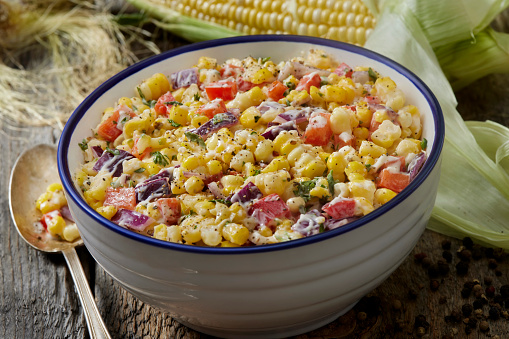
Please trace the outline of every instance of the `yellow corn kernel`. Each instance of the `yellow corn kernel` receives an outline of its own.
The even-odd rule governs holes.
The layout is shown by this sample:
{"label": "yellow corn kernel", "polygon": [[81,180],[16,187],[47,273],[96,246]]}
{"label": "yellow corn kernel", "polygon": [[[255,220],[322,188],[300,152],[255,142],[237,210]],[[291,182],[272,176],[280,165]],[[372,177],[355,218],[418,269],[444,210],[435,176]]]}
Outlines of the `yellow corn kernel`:
{"label": "yellow corn kernel", "polygon": [[114,206],[108,205],[110,206],[101,206],[95,209],[101,215],[109,220],[117,213],[117,208]]}
{"label": "yellow corn kernel", "polygon": [[203,56],[199,58],[198,63],[196,67],[199,69],[216,69],[218,65],[217,63],[217,59]]}
{"label": "yellow corn kernel", "polygon": [[183,126],[188,124],[188,109],[181,105],[174,105],[170,110],[169,117],[170,119],[179,124]]}
{"label": "yellow corn kernel", "polygon": [[200,201],[194,205],[194,209],[198,214],[206,217],[210,217],[214,215],[210,211],[216,207],[214,202],[210,201]]}
{"label": "yellow corn kernel", "polygon": [[126,138],[132,138],[135,131],[139,131],[141,133],[149,133],[155,120],[155,115],[147,111],[147,112],[133,118],[128,121],[124,124],[124,134]]}
{"label": "yellow corn kernel", "polygon": [[78,170],[75,174],[75,179],[76,183],[80,186],[83,186],[84,181],[87,179],[88,175],[82,170]]}
{"label": "yellow corn kernel", "polygon": [[365,165],[358,161],[350,161],[346,167],[345,169],[345,173],[350,181],[360,180],[364,180],[367,175],[367,170],[365,166]]}
{"label": "yellow corn kernel", "polygon": [[389,189],[385,188],[380,188],[375,191],[374,198],[374,202],[375,206],[383,205],[389,201],[397,195],[397,193]]}
{"label": "yellow corn kernel", "polygon": [[193,155],[188,157],[182,162],[182,167],[186,170],[190,171],[196,169],[199,165],[200,167],[200,161],[198,157],[199,156]]}
{"label": "yellow corn kernel", "polygon": [[290,180],[290,174],[285,170],[280,170],[276,172],[262,173],[254,177],[254,183],[260,190],[264,195],[267,195],[275,193],[281,196],[286,192],[286,188],[289,184]]}
{"label": "yellow corn kernel", "polygon": [[334,152],[328,157],[327,162],[327,168],[331,171],[333,172],[333,177],[335,180],[344,181],[344,171],[348,163],[344,156],[337,152]]}
{"label": "yellow corn kernel", "polygon": [[389,77],[379,77],[375,82],[374,87],[373,85],[372,93],[382,95],[392,91],[396,89],[397,86],[395,82]]}
{"label": "yellow corn kernel", "polygon": [[326,169],[327,168],[325,164],[325,162],[320,159],[315,159],[310,162],[303,168],[302,172],[302,176],[314,178],[314,177],[321,176]]}
{"label": "yellow corn kernel", "polygon": [[355,127],[352,132],[354,136],[355,136],[357,141],[361,142],[364,140],[368,139],[369,135],[369,131],[368,128],[364,127]]}
{"label": "yellow corn kernel", "polygon": [[279,103],[283,104],[287,104],[289,102],[294,106],[298,106],[306,103],[310,101],[311,99],[310,95],[309,94],[306,90],[296,91],[298,90],[292,90],[287,96],[279,100]]}
{"label": "yellow corn kernel", "polygon": [[61,183],[52,183],[47,187],[47,191],[50,192],[55,192],[59,190],[63,190],[63,187]]}
{"label": "yellow corn kernel", "polygon": [[167,240],[167,234],[168,236],[167,227],[165,224],[159,224],[154,227],[154,230],[153,237],[160,240]]}
{"label": "yellow corn kernel", "polygon": [[359,123],[361,127],[369,128],[373,113],[371,111],[367,105],[361,105],[363,106],[358,105],[356,108],[356,112],[355,113],[358,119]]}
{"label": "yellow corn kernel", "polygon": [[376,122],[381,123],[386,120],[389,120],[389,116],[388,115],[387,110],[383,109],[379,110],[378,110],[373,113],[373,116]]}
{"label": "yellow corn kernel", "polygon": [[379,146],[372,142],[365,140],[363,140],[359,148],[359,155],[362,157],[366,156],[370,156],[374,158],[377,158],[386,153],[387,153],[387,150],[383,147]]}
{"label": "yellow corn kernel", "polygon": [[286,155],[290,154],[290,152],[301,145],[301,140],[296,138],[292,138],[288,140],[283,144],[282,144],[279,150],[280,155]]}
{"label": "yellow corn kernel", "polygon": [[263,173],[275,172],[279,170],[289,170],[290,166],[287,159],[283,156],[279,156],[275,158],[264,168],[260,171]]}
{"label": "yellow corn kernel", "polygon": [[181,227],[177,225],[170,225],[172,226],[167,226],[167,240],[174,243],[182,243],[182,238]]}
{"label": "yellow corn kernel", "polygon": [[366,198],[362,197],[353,197],[356,202],[356,208],[355,206],[356,211],[356,215],[360,214],[365,215],[371,213],[374,209],[374,207]]}
{"label": "yellow corn kernel", "polygon": [[268,227],[264,225],[260,227],[259,227],[258,231],[260,235],[265,236],[263,237],[268,237],[272,236],[273,233],[271,229]]}
{"label": "yellow corn kernel", "polygon": [[321,159],[325,162],[329,159],[328,158],[331,154],[332,153],[324,152],[319,152],[319,155]]}
{"label": "yellow corn kernel", "polygon": [[80,236],[78,228],[76,224],[69,224],[71,225],[67,225],[63,230],[62,234],[62,238],[67,241],[71,242],[79,238]]}
{"label": "yellow corn kernel", "polygon": [[118,104],[120,105],[124,105],[130,108],[132,108],[133,103],[131,99],[127,97],[122,97],[118,100]]}
{"label": "yellow corn kernel", "polygon": [[374,195],[376,188],[376,186],[374,182],[370,180],[358,180],[356,181],[352,181],[348,183],[348,185],[350,192],[353,197],[363,197],[367,200],[372,204],[374,200]]}
{"label": "yellow corn kernel", "polygon": [[137,87],[136,92],[141,91],[146,100],[156,100],[163,94],[164,94],[170,90],[170,84],[167,78],[164,74],[160,73],[156,73],[149,78],[144,81]]}
{"label": "yellow corn kernel", "polygon": [[256,147],[254,154],[257,162],[269,162],[272,158],[274,149],[274,145],[272,140],[267,139],[265,140],[260,141]]}
{"label": "yellow corn kernel", "polygon": [[223,227],[222,232],[222,236],[227,240],[234,244],[243,245],[248,240],[250,233],[248,229],[244,226],[236,223],[228,223]]}
{"label": "yellow corn kernel", "polygon": [[206,116],[202,115],[197,115],[193,117],[191,121],[191,125],[196,128],[200,127],[202,125],[208,121],[210,119]]}
{"label": "yellow corn kernel", "polygon": [[310,196],[321,198],[329,197],[331,194],[328,187],[328,183],[326,179],[325,178],[321,178],[317,180],[315,187],[310,190]]}
{"label": "yellow corn kernel", "polygon": [[46,223],[48,232],[54,235],[60,235],[65,227],[66,225],[65,220],[60,216],[54,216]]}
{"label": "yellow corn kernel", "polygon": [[231,213],[232,221],[236,223],[241,223],[246,219],[247,215],[246,209],[236,202],[229,207]]}
{"label": "yellow corn kernel", "polygon": [[378,145],[383,147],[388,148],[401,136],[401,128],[397,125],[393,123],[389,120],[384,120],[375,132],[372,133],[371,138],[374,143]]}
{"label": "yellow corn kernel", "polygon": [[310,89],[310,96],[312,101],[310,102],[315,106],[324,107],[325,103],[324,95],[325,94],[321,93],[320,89],[314,86],[311,86]]}
{"label": "yellow corn kernel", "polygon": [[257,166],[253,163],[247,163],[243,166],[243,170],[242,172],[246,178],[247,177],[253,176],[260,172],[260,170],[258,166]]}
{"label": "yellow corn kernel", "polygon": [[271,82],[275,80],[274,74],[267,69],[263,68],[259,70],[255,72],[255,73],[252,77],[251,82],[255,84],[261,84],[267,82]]}
{"label": "yellow corn kernel", "polygon": [[180,226],[181,228],[181,232],[183,240],[187,243],[195,243],[203,239],[202,238],[200,230],[203,224],[206,220],[205,217],[198,215],[193,215],[183,220]]}
{"label": "yellow corn kernel", "polygon": [[420,141],[416,139],[412,139],[408,138],[404,139],[400,142],[398,144],[396,148],[396,153],[398,156],[402,156],[406,157],[407,155],[411,153],[418,154],[420,151]]}
{"label": "yellow corn kernel", "polygon": [[242,114],[239,119],[240,123],[246,128],[256,128],[260,123],[261,113],[256,107],[252,106],[248,108],[242,113]]}
{"label": "yellow corn kernel", "polygon": [[191,176],[185,183],[185,187],[186,191],[190,194],[194,194],[198,193],[202,191],[204,187],[204,183],[202,179],[196,176]]}
{"label": "yellow corn kernel", "polygon": [[232,175],[227,175],[222,177],[220,181],[223,186],[223,192],[227,195],[231,194],[234,191],[238,188],[244,183],[244,179],[240,176]]}
{"label": "yellow corn kernel", "polygon": [[334,109],[331,115],[330,120],[331,124],[331,128],[334,134],[340,134],[344,132],[351,133],[351,117],[350,113],[344,107],[339,107]]}
{"label": "yellow corn kernel", "polygon": [[336,85],[326,85],[322,90],[324,94],[324,97],[325,101],[330,102],[336,102],[341,104],[345,103],[347,98],[347,94],[344,88]]}
{"label": "yellow corn kernel", "polygon": [[158,173],[159,173],[162,168],[163,167],[159,165],[154,163],[152,159],[151,158],[147,160],[142,161],[141,167],[145,168],[145,169],[149,175],[154,175]]}

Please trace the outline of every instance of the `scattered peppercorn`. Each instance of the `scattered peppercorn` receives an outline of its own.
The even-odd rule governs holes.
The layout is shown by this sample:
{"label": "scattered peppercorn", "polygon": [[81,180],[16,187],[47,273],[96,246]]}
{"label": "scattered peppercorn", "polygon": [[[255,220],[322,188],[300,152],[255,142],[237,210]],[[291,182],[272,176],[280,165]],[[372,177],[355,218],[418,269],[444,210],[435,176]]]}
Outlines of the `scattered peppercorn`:
{"label": "scattered peppercorn", "polygon": [[408,297],[410,300],[414,300],[417,299],[417,294],[415,290],[411,289],[408,292]]}
{"label": "scattered peppercorn", "polygon": [[477,327],[477,322],[478,322],[476,318],[471,317],[471,319],[470,317],[467,325],[471,328],[474,329]]}
{"label": "scattered peppercorn", "polygon": [[463,249],[462,251],[458,252],[458,256],[459,256],[461,260],[469,262],[472,256],[471,251],[467,249]]}
{"label": "scattered peppercorn", "polygon": [[440,282],[438,280],[434,279],[433,278],[430,282],[430,289],[433,291],[437,291],[440,285]]}
{"label": "scattered peppercorn", "polygon": [[464,333],[468,335],[472,333],[472,328],[468,326],[466,326],[464,330],[466,332]]}
{"label": "scattered peppercorn", "polygon": [[474,245],[471,251],[472,253],[472,258],[475,260],[479,260],[481,259],[483,254],[482,248],[483,247],[477,244],[474,244]]}
{"label": "scattered peppercorn", "polygon": [[501,261],[507,256],[507,254],[504,249],[500,248],[495,248],[493,252],[493,256],[496,260],[500,262]]}
{"label": "scattered peppercorn", "polygon": [[428,276],[431,278],[437,278],[439,275],[439,268],[437,263],[430,265],[428,268]]}
{"label": "scattered peppercorn", "polygon": [[451,241],[448,239],[444,239],[441,244],[443,250],[450,250],[451,248]]}
{"label": "scattered peppercorn", "polygon": [[418,253],[414,254],[414,261],[418,263],[421,263],[423,259],[427,257],[427,254],[422,252],[420,253]]}
{"label": "scattered peppercorn", "polygon": [[483,305],[481,301],[479,299],[475,299],[477,300],[474,300],[473,304],[472,304],[474,309],[482,309]]}
{"label": "scattered peppercorn", "polygon": [[460,323],[462,317],[459,311],[453,310],[450,315],[451,316],[446,317],[446,321],[449,321],[455,323]]}
{"label": "scattered peppercorn", "polygon": [[488,260],[488,266],[490,269],[494,269],[497,268],[498,265],[496,259],[492,259],[494,258]]}
{"label": "scattered peppercorn", "polygon": [[359,312],[357,315],[357,319],[361,321],[362,321],[366,320],[367,316],[367,313],[365,312]]}
{"label": "scattered peppercorn", "polygon": [[469,288],[465,287],[461,290],[461,294],[462,298],[466,298],[465,299],[469,297],[471,293],[472,290]]}
{"label": "scattered peppercorn", "polygon": [[485,256],[488,258],[494,258],[494,249],[492,248],[485,248]]}
{"label": "scattered peppercorn", "polygon": [[450,272],[450,268],[446,260],[440,259],[439,259],[437,263],[438,267],[438,268],[440,275],[445,276]]}
{"label": "scattered peppercorn", "polygon": [[489,276],[485,276],[487,277],[484,277],[484,281],[485,285],[489,286],[490,285],[492,284],[493,280],[493,278]]}
{"label": "scattered peppercorn", "polygon": [[456,271],[458,275],[463,276],[467,274],[468,272],[468,263],[464,261],[461,261],[456,264]]}
{"label": "scattered peppercorn", "polygon": [[466,237],[464,238],[463,238],[462,242],[463,246],[464,246],[469,249],[473,249],[472,248],[474,244],[473,241],[470,237]]}
{"label": "scattered peppercorn", "polygon": [[468,304],[464,304],[462,307],[462,312],[463,316],[467,317],[471,315],[473,311],[473,309],[472,305]]}
{"label": "scattered peppercorn", "polygon": [[400,310],[402,306],[402,304],[400,300],[396,299],[394,301],[393,299],[392,307],[396,310]]}
{"label": "scattered peppercorn", "polygon": [[418,327],[417,330],[417,335],[420,337],[424,336],[426,333],[426,329],[423,327]]}
{"label": "scattered peppercorn", "polygon": [[446,250],[442,252],[442,257],[449,263],[453,262],[452,261],[453,256],[451,252]]}
{"label": "scattered peppercorn", "polygon": [[483,310],[481,309],[476,309],[475,311],[474,309],[474,314],[476,318],[480,318],[479,319],[483,317]]}
{"label": "scattered peppercorn", "polygon": [[420,314],[416,316],[414,324],[414,328],[422,327],[426,329],[429,328],[430,325],[429,324],[427,321],[425,316],[421,314]]}
{"label": "scattered peppercorn", "polygon": [[500,288],[500,294],[501,294],[503,298],[509,298],[509,285],[502,285]]}
{"label": "scattered peppercorn", "polygon": [[421,264],[423,268],[426,268],[430,267],[431,263],[432,263],[430,258],[428,257],[426,257],[422,259]]}
{"label": "scattered peppercorn", "polygon": [[495,275],[498,277],[502,276],[502,272],[501,270],[497,268],[496,270],[495,268]]}
{"label": "scattered peppercorn", "polygon": [[483,289],[481,285],[475,285],[472,290],[472,291],[474,294],[476,298],[482,297],[481,296],[483,293]]}
{"label": "scattered peppercorn", "polygon": [[486,288],[486,296],[490,297],[494,297],[495,293],[495,288],[494,286],[490,286]]}
{"label": "scattered peppercorn", "polygon": [[[500,305],[503,305],[504,301],[504,299],[501,294],[495,294],[493,297],[493,303]],[[488,291],[487,294],[488,296]]]}
{"label": "scattered peppercorn", "polygon": [[489,318],[493,320],[498,320],[500,317],[500,312],[498,308],[496,307],[490,307],[489,314]]}
{"label": "scattered peppercorn", "polygon": [[490,327],[489,329],[489,323],[487,321],[483,320],[484,321],[481,321],[479,325],[479,329],[483,332],[485,332],[489,331]]}

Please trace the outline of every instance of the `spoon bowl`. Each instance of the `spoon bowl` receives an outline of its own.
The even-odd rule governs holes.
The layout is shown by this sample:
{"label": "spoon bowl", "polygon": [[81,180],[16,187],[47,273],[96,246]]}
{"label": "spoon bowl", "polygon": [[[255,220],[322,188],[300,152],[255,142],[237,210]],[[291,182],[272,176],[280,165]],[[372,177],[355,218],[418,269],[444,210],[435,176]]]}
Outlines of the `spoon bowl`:
{"label": "spoon bowl", "polygon": [[15,163],[11,172],[9,187],[9,205],[12,218],[19,234],[26,242],[34,248],[46,252],[60,252],[64,255],[74,281],[84,312],[90,334],[91,339],[106,338],[111,338],[98,310],[76,251],[75,247],[83,244],[83,240],[79,238],[72,242],[65,241],[53,236],[47,232],[37,223],[41,217],[41,213],[36,208],[35,203],[38,198],[47,188],[52,183],[60,182],[57,161],[57,148],[51,145],[39,144],[27,150],[20,155]]}

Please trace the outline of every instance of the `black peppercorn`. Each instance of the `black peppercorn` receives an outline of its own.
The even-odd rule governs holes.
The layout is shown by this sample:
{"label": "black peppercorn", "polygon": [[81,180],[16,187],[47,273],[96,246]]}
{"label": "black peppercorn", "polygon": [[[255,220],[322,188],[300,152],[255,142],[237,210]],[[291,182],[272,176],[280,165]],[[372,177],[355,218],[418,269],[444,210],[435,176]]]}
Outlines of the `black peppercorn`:
{"label": "black peppercorn", "polygon": [[470,261],[470,260],[472,256],[471,251],[467,249],[463,249],[462,251],[458,252],[458,256],[459,256],[461,260],[466,261]]}
{"label": "black peppercorn", "polygon": [[449,251],[443,251],[442,253],[442,257],[449,263],[453,262],[452,261],[453,256],[451,252]]}
{"label": "black peppercorn", "polygon": [[408,297],[410,300],[414,300],[417,299],[417,294],[415,290],[411,289],[408,292]]}
{"label": "black peppercorn", "polygon": [[473,305],[472,303],[474,309],[482,309],[483,305],[481,301],[478,299],[476,299],[473,303]]}
{"label": "black peppercorn", "polygon": [[500,312],[498,308],[496,307],[490,307],[489,314],[489,318],[493,320],[498,320],[500,317]]}
{"label": "black peppercorn", "polygon": [[470,295],[472,290],[469,288],[465,287],[461,290],[461,294],[462,298],[468,298]]}
{"label": "black peppercorn", "polygon": [[463,316],[467,317],[471,315],[473,311],[473,309],[472,305],[468,304],[464,304],[462,307],[462,312]]}
{"label": "black peppercorn", "polygon": [[495,268],[495,275],[498,277],[502,276],[502,272],[501,270],[497,268],[496,270]]}
{"label": "black peppercorn", "polygon": [[475,243],[471,251],[472,253],[472,258],[475,260],[480,260],[482,257],[483,251],[481,246]]}
{"label": "black peppercorn", "polygon": [[470,237],[466,237],[464,238],[463,238],[462,242],[463,246],[464,246],[469,249],[473,249],[472,248],[474,244],[473,241]]}
{"label": "black peppercorn", "polygon": [[416,253],[414,256],[414,261],[418,263],[422,262],[423,259],[427,257],[428,256],[424,253],[423,252],[419,253]]}
{"label": "black peppercorn", "polygon": [[433,278],[430,282],[430,289],[433,291],[437,291],[440,285],[440,282],[438,280],[434,279]]}
{"label": "black peppercorn", "polygon": [[439,275],[439,269],[438,264],[433,264],[428,267],[428,276],[431,278],[437,278]]}
{"label": "black peppercorn", "polygon": [[444,276],[448,274],[450,270],[449,266],[446,261],[447,260],[441,259],[440,258],[437,262],[439,273]]}
{"label": "black peppercorn", "polygon": [[361,321],[366,320],[367,316],[366,312],[359,312],[357,315],[357,319]]}
{"label": "black peppercorn", "polygon": [[456,264],[456,271],[458,275],[463,276],[467,274],[468,272],[468,263],[464,261],[461,261]]}
{"label": "black peppercorn", "polygon": [[422,259],[421,264],[423,268],[429,268],[432,263],[430,258],[428,257],[426,257]]}
{"label": "black peppercorn", "polygon": [[500,294],[501,294],[503,298],[509,298],[509,285],[502,285],[500,288]]}
{"label": "black peppercorn", "polygon": [[430,325],[429,324],[427,321],[425,316],[421,314],[416,316],[414,326],[416,328],[421,327],[425,328],[429,328]]}
{"label": "black peppercorn", "polygon": [[488,262],[488,266],[490,269],[494,269],[497,268],[498,265],[496,260],[492,258],[493,259],[489,259]]}
{"label": "black peppercorn", "polygon": [[494,249],[493,253],[493,257],[499,262],[503,260],[507,255],[504,249],[500,248],[496,248],[498,249]]}
{"label": "black peppercorn", "polygon": [[485,285],[489,286],[490,285],[492,284],[493,280],[493,278],[489,276],[485,276],[487,277],[484,277],[484,281]]}
{"label": "black peppercorn", "polygon": [[451,248],[451,241],[448,239],[444,239],[441,243],[442,249],[445,250],[450,250]]}

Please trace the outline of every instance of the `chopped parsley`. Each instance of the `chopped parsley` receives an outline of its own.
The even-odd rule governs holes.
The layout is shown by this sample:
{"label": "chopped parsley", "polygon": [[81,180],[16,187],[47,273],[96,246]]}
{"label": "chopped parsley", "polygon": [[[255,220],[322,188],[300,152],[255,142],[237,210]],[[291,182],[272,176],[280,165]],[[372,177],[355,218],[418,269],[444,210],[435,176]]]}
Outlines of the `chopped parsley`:
{"label": "chopped parsley", "polygon": [[182,125],[178,123],[171,119],[168,119],[168,123],[169,122],[171,126],[175,127],[179,127]]}
{"label": "chopped parsley", "polygon": [[334,195],[334,186],[336,183],[335,179],[333,177],[333,170],[331,170],[327,176],[328,188],[331,194]]}
{"label": "chopped parsley", "polygon": [[232,202],[228,200],[224,199],[212,199],[214,200],[210,200],[210,202],[217,203],[221,203],[225,205],[230,206],[232,205]]}
{"label": "chopped parsley", "polygon": [[294,194],[303,198],[306,202],[310,200],[311,199],[310,192],[316,185],[316,182],[313,180],[307,180],[309,181],[298,182],[300,183],[295,183],[296,190],[293,191]]}
{"label": "chopped parsley", "polygon": [[424,138],[423,139],[421,142],[421,148],[422,150],[426,150],[427,146],[427,140],[428,139]]}
{"label": "chopped parsley", "polygon": [[145,171],[145,168],[141,167],[133,171],[136,173],[141,173]]}
{"label": "chopped parsley", "polygon": [[372,165],[370,164],[365,164],[365,167],[368,172],[370,171]]}
{"label": "chopped parsley", "polygon": [[261,174],[261,170],[259,169],[255,169],[253,172],[253,176],[255,176]]}
{"label": "chopped parsley", "polygon": [[203,139],[198,135],[194,133],[190,132],[184,132],[185,136],[192,142],[194,142],[198,143],[201,147],[206,148],[206,145]]}
{"label": "chopped parsley", "polygon": [[171,101],[167,102],[164,102],[165,105],[174,105],[178,106],[183,105],[183,103],[176,101]]}
{"label": "chopped parsley", "polygon": [[254,120],[256,124],[259,120],[260,120],[261,116],[254,116]]}
{"label": "chopped parsley", "polygon": [[118,149],[106,147],[106,150],[105,151],[113,155],[120,155],[120,151]]}
{"label": "chopped parsley", "polygon": [[154,151],[156,152],[151,152],[150,154],[152,157],[154,163],[161,166],[165,167],[165,166],[169,165],[169,160],[168,156],[165,155],[158,151]]}
{"label": "chopped parsley", "polygon": [[215,125],[220,123],[224,121],[225,119],[225,115],[221,114],[217,114],[213,116],[212,123]]}
{"label": "chopped parsley", "polygon": [[290,81],[289,81],[284,84],[290,91],[296,88],[296,87],[295,83],[294,83]]}
{"label": "chopped parsley", "polygon": [[84,140],[80,143],[78,143],[78,144],[82,151],[84,151],[88,149],[88,144],[86,139],[82,139]]}
{"label": "chopped parsley", "polygon": [[194,101],[199,101],[201,97],[200,97],[199,93],[195,93],[194,96]]}
{"label": "chopped parsley", "polygon": [[370,67],[368,70],[368,74],[371,81],[372,80],[373,82],[377,80],[378,77],[374,70]]}
{"label": "chopped parsley", "polygon": [[270,57],[266,57],[261,59],[261,63],[263,64],[267,62],[272,58]]}
{"label": "chopped parsley", "polygon": [[154,100],[147,101],[143,93],[139,87],[136,87],[136,88],[141,99],[143,104],[149,106],[151,108],[153,108],[157,102],[158,101]]}

